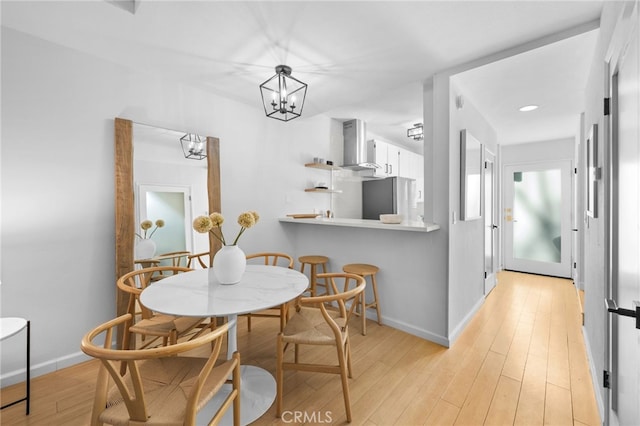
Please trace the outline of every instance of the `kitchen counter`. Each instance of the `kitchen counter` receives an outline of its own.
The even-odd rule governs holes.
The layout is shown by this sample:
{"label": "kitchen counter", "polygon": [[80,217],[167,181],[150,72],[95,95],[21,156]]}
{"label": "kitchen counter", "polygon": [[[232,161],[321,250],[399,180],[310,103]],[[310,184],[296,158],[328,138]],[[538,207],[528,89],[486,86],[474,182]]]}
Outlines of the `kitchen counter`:
{"label": "kitchen counter", "polygon": [[[432,232],[441,228],[438,224],[417,222],[396,224],[384,224],[377,220],[337,218],[301,218],[283,217],[278,219],[291,247],[291,255],[295,258],[306,255],[323,255],[329,258],[327,271],[342,271],[343,266],[350,263],[362,263],[376,265],[379,269],[376,278],[381,306],[382,323],[447,347],[447,300],[446,271],[447,257],[446,250],[441,250],[447,237],[446,232]],[[372,289],[366,286],[367,300],[373,299]],[[377,320],[375,315],[369,312],[373,321]]]}
{"label": "kitchen counter", "polygon": [[440,229],[439,225],[432,223],[425,223],[417,221],[410,222],[404,221],[399,224],[386,224],[376,220],[340,218],[298,218],[284,217],[279,219],[280,222],[294,223],[298,224],[313,225],[338,226],[344,227],[363,228],[386,230],[424,232],[431,232]]}

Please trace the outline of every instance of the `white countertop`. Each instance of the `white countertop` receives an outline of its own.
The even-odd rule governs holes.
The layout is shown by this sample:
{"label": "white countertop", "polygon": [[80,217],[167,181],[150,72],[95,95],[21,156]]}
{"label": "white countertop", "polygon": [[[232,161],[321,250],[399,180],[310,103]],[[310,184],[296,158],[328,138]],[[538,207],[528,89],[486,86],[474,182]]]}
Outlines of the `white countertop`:
{"label": "white countertop", "polygon": [[338,218],[305,218],[297,219],[290,217],[279,218],[280,222],[303,224],[351,227],[376,229],[385,230],[408,231],[419,232],[431,232],[440,229],[439,225],[432,223],[425,223],[418,221],[409,222],[405,221],[399,224],[385,224],[377,220]]}

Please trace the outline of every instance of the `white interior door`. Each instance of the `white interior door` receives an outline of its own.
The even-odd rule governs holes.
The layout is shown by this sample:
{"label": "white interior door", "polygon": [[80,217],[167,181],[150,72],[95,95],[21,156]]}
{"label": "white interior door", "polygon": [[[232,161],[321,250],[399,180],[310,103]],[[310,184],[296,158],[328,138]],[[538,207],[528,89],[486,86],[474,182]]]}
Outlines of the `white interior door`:
{"label": "white interior door", "polygon": [[[612,98],[610,167],[611,189],[609,206],[610,226],[609,298],[617,303],[620,308],[629,310],[626,314],[640,314],[633,304],[640,300],[640,177],[640,123],[639,53],[640,45],[638,31],[638,2],[630,19],[630,36],[626,47],[616,63],[612,64],[611,93]],[[637,425],[640,421],[640,329],[636,328],[636,319],[621,315],[624,311],[617,310],[610,317],[608,332],[609,346],[605,355],[609,362],[610,382],[608,419],[611,425]]]}
{"label": "white interior door", "polygon": [[495,157],[490,151],[485,150],[484,189],[484,198],[485,244],[485,296],[494,288],[496,284],[497,246],[498,222],[496,216],[496,200]]}
{"label": "white interior door", "polygon": [[571,278],[571,217],[572,193],[571,162],[566,160],[541,163],[506,166],[502,181],[505,190],[504,209],[504,256],[505,269],[538,274]]}
{"label": "white interior door", "polygon": [[142,184],[138,185],[138,219],[137,230],[141,221],[148,219],[154,222],[158,219],[164,220],[165,226],[154,233],[153,238],[157,246],[156,254],[160,254],[178,251],[193,251],[192,238],[193,232],[191,226],[193,219],[191,203],[191,189],[185,186],[153,185]]}

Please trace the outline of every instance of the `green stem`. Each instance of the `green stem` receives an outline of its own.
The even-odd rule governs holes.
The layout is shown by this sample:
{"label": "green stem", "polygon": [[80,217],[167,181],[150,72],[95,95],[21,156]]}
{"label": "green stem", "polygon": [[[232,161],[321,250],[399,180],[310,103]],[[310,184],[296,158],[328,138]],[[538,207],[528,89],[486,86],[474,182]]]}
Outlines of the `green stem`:
{"label": "green stem", "polygon": [[223,235],[221,231],[220,236],[218,236],[212,229],[210,232],[210,233],[224,245],[226,245],[226,243]]}
{"label": "green stem", "polygon": [[236,245],[240,237],[246,229],[245,227],[242,227],[235,239],[232,245]]}
{"label": "green stem", "polygon": [[149,236],[149,238],[151,238],[158,228],[157,224],[156,226]]}

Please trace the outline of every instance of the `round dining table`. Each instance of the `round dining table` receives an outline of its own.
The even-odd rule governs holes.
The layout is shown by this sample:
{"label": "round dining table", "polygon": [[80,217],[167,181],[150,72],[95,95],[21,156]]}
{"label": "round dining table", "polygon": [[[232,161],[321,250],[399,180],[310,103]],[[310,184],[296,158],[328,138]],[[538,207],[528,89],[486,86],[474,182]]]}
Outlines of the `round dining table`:
{"label": "round dining table", "polygon": [[[302,294],[308,287],[308,278],[303,274],[295,270],[277,266],[261,265],[247,265],[246,270],[240,282],[233,284],[220,284],[211,269],[199,269],[170,276],[159,281],[148,287],[141,293],[140,302],[153,311],[171,315],[199,317],[227,317],[229,324],[227,347],[227,356],[230,357],[237,349],[237,316],[274,307],[292,300]],[[248,365],[241,365],[241,424],[246,425],[256,420],[269,409],[275,399],[276,391],[276,383],[272,374],[260,367]],[[230,390],[230,386],[217,393],[219,394],[198,413],[198,423],[207,423],[226,395]],[[220,424],[232,424],[232,410],[228,410]]]}

